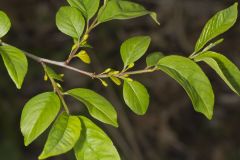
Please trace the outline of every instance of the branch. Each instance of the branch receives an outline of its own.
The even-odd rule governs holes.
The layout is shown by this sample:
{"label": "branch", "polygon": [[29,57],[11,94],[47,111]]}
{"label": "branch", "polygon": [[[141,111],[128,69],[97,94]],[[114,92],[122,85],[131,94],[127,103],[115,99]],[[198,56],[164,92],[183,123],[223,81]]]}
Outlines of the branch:
{"label": "branch", "polygon": [[[40,57],[32,54],[28,52],[22,50],[25,55],[29,58],[41,64],[44,63],[44,64],[48,64],[58,66],[62,68],[70,70],[81,74],[93,78],[91,79],[100,78],[108,78],[112,76],[119,77],[119,78],[124,76],[127,75],[133,75],[140,74],[149,73],[153,72],[157,70],[157,68],[146,68],[141,70],[125,72],[121,72],[118,74],[113,75],[103,74],[97,74],[90,72],[85,71],[74,67],[70,66],[64,62],[51,60]],[[4,42],[0,42],[0,45],[5,46],[11,46],[11,45]]]}

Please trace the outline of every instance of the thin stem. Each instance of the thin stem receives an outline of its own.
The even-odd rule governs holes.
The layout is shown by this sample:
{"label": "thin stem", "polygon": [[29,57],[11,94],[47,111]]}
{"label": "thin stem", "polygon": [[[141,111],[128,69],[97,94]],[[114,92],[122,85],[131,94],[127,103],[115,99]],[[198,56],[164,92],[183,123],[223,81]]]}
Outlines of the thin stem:
{"label": "thin stem", "polygon": [[45,73],[45,75],[46,73],[52,85],[54,92],[57,93],[57,94],[60,99],[67,114],[70,114],[68,107],[64,99],[63,95],[64,95],[60,89],[59,88],[57,84],[54,79],[49,76],[46,70],[46,66],[43,62],[41,63],[44,69]]}

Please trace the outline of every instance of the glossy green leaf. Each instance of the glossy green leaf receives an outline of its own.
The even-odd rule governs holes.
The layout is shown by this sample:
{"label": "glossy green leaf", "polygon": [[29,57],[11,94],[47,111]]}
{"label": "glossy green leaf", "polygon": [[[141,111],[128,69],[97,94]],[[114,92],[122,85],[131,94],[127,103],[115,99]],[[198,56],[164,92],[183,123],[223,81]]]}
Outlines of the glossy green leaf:
{"label": "glossy green leaf", "polygon": [[66,93],[75,98],[84,104],[85,104],[88,109],[90,114],[95,118],[105,123],[112,125],[116,127],[118,126],[117,119],[117,114],[114,108],[110,102],[105,99],[105,98],[93,91],[88,89],[78,88],[70,90]]}
{"label": "glossy green leaf", "polygon": [[90,20],[96,13],[99,7],[100,1],[101,0],[67,0],[70,5],[79,9],[83,14],[87,20]]}
{"label": "glossy green leaf", "polygon": [[49,77],[55,80],[62,81],[63,81],[62,76],[56,73],[53,69],[48,66],[46,66],[45,69],[46,72]]}
{"label": "glossy green leaf", "polygon": [[58,97],[55,93],[51,92],[47,92],[38,95],[29,100],[24,107],[22,112],[21,119],[21,123],[20,125],[21,131],[24,137],[24,142],[26,146],[27,146],[46,130],[50,125],[53,121],[57,115],[60,109],[60,101]]}
{"label": "glossy green leaf", "polygon": [[237,19],[238,15],[238,3],[235,3],[235,4],[228,8],[219,12],[208,21],[203,30],[196,44],[195,48],[195,52],[197,52],[201,50],[209,41],[221,34],[225,32],[234,25]]}
{"label": "glossy green leaf", "polygon": [[164,57],[164,55],[160,52],[155,52],[153,53],[148,56],[147,55],[146,62],[146,63],[148,67],[157,66],[158,63],[160,59]]}
{"label": "glossy green leaf", "polygon": [[120,50],[122,59],[124,63],[124,67],[126,67],[132,63],[133,63],[139,59],[144,55],[148,48],[150,44],[151,40],[152,39],[148,36],[135,36],[137,37],[133,37],[127,40],[121,45],[121,49]]}
{"label": "glossy green leaf", "polygon": [[125,19],[129,19],[138,17],[146,15],[150,15],[157,24],[160,24],[157,19],[157,14],[153,12],[146,10],[142,5],[132,2],[124,0],[111,0],[107,2],[106,6],[103,6],[100,10],[98,16],[98,22],[101,23],[116,19],[121,20]]}
{"label": "glossy green leaf", "polygon": [[84,17],[83,17],[81,12],[77,9],[73,7],[67,6],[63,6],[65,7],[61,7],[57,13],[56,18],[56,24],[59,30],[64,33],[74,38],[79,39],[84,31],[85,23]]}
{"label": "glossy green leaf", "polygon": [[123,91],[123,95],[125,103],[127,104],[132,111],[139,115],[144,115],[146,112],[148,108],[149,104],[149,95],[147,89],[140,83],[136,81],[128,82],[130,81],[124,81]]}
{"label": "glossy green leaf", "polygon": [[64,111],[58,118],[54,124],[50,132],[46,143],[44,147],[43,151],[39,157],[39,159],[43,159],[65,153],[69,151],[74,147],[80,136],[81,130],[81,124],[79,118],[76,116],[71,116],[67,115]]}
{"label": "glossy green leaf", "polygon": [[2,11],[0,11],[0,38],[1,38],[7,34],[10,29],[11,25],[11,23],[7,15]]}
{"label": "glossy green leaf", "polygon": [[1,46],[0,49],[0,53],[3,59],[4,63],[11,78],[14,82],[17,88],[20,89],[22,85],[26,74],[28,69],[28,62],[26,57],[24,53],[20,50],[14,47],[10,46]]}
{"label": "glossy green leaf", "polygon": [[225,82],[233,91],[239,95],[240,95],[240,71],[238,67],[234,64],[226,57],[223,55],[210,51],[208,51],[194,58],[196,59],[193,60],[198,61],[203,61],[206,63],[217,72],[217,73]]}
{"label": "glossy green leaf", "polygon": [[82,125],[82,129],[81,136],[74,149],[77,160],[120,160],[119,154],[118,153],[110,138],[97,126],[91,121],[85,117],[81,116],[80,118]]}
{"label": "glossy green leaf", "polygon": [[194,108],[197,112],[203,113],[208,119],[211,119],[213,114],[214,104],[214,95],[211,84],[209,80],[205,74],[197,64],[191,60],[187,58],[179,56],[168,56],[166,57],[161,59],[158,66],[159,68],[160,69],[176,80],[179,84],[181,84],[188,94],[193,104]]}

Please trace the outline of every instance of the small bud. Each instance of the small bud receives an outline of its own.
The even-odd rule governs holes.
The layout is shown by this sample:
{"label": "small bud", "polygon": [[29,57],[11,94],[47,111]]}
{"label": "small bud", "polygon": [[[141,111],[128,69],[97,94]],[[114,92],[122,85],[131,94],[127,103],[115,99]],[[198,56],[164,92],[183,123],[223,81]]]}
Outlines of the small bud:
{"label": "small bud", "polygon": [[78,46],[78,44],[74,44],[72,47],[72,51],[76,49]]}
{"label": "small bud", "polygon": [[111,76],[110,78],[116,85],[120,86],[121,84],[121,80],[119,78]]}
{"label": "small bud", "polygon": [[104,87],[107,87],[108,86],[107,82],[101,79],[100,80],[101,82]]}
{"label": "small bud", "polygon": [[47,81],[48,79],[48,77],[46,73],[45,73],[44,77],[44,81]]}
{"label": "small bud", "polygon": [[113,69],[110,68],[106,68],[108,69],[104,70],[105,71],[101,73],[103,74],[108,73]]}
{"label": "small bud", "polygon": [[107,74],[109,75],[115,75],[119,74],[119,71],[112,71]]}
{"label": "small bud", "polygon": [[130,69],[134,67],[135,65],[136,64],[132,63],[130,64],[129,64],[127,68]]}
{"label": "small bud", "polygon": [[58,83],[56,83],[57,87],[62,88],[60,84]]}
{"label": "small bud", "polygon": [[87,41],[89,37],[88,33],[87,35],[86,33],[83,37],[83,40],[81,41]]}
{"label": "small bud", "polygon": [[119,74],[119,71],[113,71],[114,76],[115,75]]}
{"label": "small bud", "polygon": [[121,76],[125,78],[129,77],[129,75],[128,74],[124,74],[124,75]]}

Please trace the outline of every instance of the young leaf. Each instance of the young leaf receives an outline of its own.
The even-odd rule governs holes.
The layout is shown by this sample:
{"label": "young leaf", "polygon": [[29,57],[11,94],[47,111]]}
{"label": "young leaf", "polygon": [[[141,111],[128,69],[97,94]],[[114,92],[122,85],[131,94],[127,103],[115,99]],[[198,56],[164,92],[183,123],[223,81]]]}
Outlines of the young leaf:
{"label": "young leaf", "polygon": [[67,6],[63,6],[65,7],[61,7],[57,13],[56,18],[56,24],[59,30],[64,33],[74,38],[79,39],[84,31],[85,23],[84,17],[83,17],[81,12],[77,9],[73,7]]}
{"label": "young leaf", "polygon": [[130,108],[133,112],[139,115],[144,115],[146,112],[148,108],[149,104],[149,95],[147,89],[140,83],[136,81],[128,82],[130,81],[124,81],[123,92],[124,100],[125,102]]}
{"label": "young leaf", "polygon": [[124,67],[126,67],[132,63],[133,63],[143,56],[147,50],[150,44],[151,38],[148,36],[135,36],[137,37],[133,37],[127,40],[121,45],[121,49],[120,50],[122,59],[124,63]]}
{"label": "young leaf", "polygon": [[72,149],[78,140],[80,136],[81,130],[81,124],[79,118],[75,116],[71,116],[67,115],[64,111],[58,118],[54,124],[50,132],[46,143],[44,147],[43,151],[39,157],[39,159],[43,159],[65,153]]}
{"label": "young leaf", "polygon": [[217,73],[225,82],[233,91],[239,95],[240,95],[240,71],[238,67],[234,64],[226,57],[222,55],[211,51],[208,51],[196,57],[195,58],[194,60],[198,62],[199,61],[203,61],[206,63],[217,72]]}
{"label": "young leaf", "polygon": [[24,141],[26,147],[27,146],[46,130],[53,121],[57,115],[60,109],[60,102],[58,97],[55,93],[51,92],[47,92],[38,95],[29,100],[24,107],[23,111],[22,111],[20,128],[22,133],[24,137]]}
{"label": "young leaf", "polygon": [[77,57],[84,62],[84,63],[89,64],[91,63],[91,59],[87,52],[84,50],[81,51],[77,54],[74,56]]}
{"label": "young leaf", "polygon": [[28,69],[28,62],[26,57],[24,53],[20,50],[12,46],[1,46],[0,49],[0,53],[3,59],[4,63],[11,78],[15,84],[18,89],[20,89],[24,80],[26,74]]}
{"label": "young leaf", "polygon": [[153,12],[146,10],[142,5],[132,2],[124,0],[111,0],[107,2],[106,6],[103,6],[100,10],[98,16],[98,22],[101,23],[116,19],[122,20],[125,19],[129,19],[138,17],[146,15],[150,15],[157,24],[160,24],[157,19],[157,14]]}
{"label": "young leaf", "polygon": [[67,0],[69,4],[73,7],[75,7],[79,9],[83,14],[88,21],[95,15],[99,7],[100,1],[101,0]]}
{"label": "young leaf", "polygon": [[211,84],[209,80],[205,74],[198,65],[189,59],[184,57],[178,56],[168,56],[161,59],[158,64],[159,69],[160,69],[176,80],[179,84],[181,84],[188,94],[193,104],[194,108],[197,112],[203,113],[208,119],[211,119],[213,114],[214,100],[214,95]]}
{"label": "young leaf", "polygon": [[81,136],[74,148],[75,154],[77,160],[120,160],[120,157],[117,151],[110,138],[97,126],[91,121],[85,117],[81,116],[80,118],[82,125],[82,129]]}
{"label": "young leaf", "polygon": [[146,62],[147,66],[150,67],[157,66],[159,60],[165,56],[160,52],[155,52],[153,53],[148,56],[147,55]]}
{"label": "young leaf", "polygon": [[49,77],[55,80],[62,81],[63,81],[62,76],[56,73],[53,69],[48,66],[46,66],[45,69],[45,71]]}
{"label": "young leaf", "polygon": [[235,4],[228,8],[219,12],[208,21],[203,30],[196,44],[195,48],[195,52],[197,52],[201,50],[209,41],[221,34],[225,32],[234,25],[237,19],[238,13],[238,3],[235,3]]}
{"label": "young leaf", "polygon": [[11,23],[7,15],[2,11],[0,11],[0,38],[1,38],[7,34],[10,29],[11,25]]}
{"label": "young leaf", "polygon": [[75,98],[84,104],[85,104],[89,111],[92,116],[97,119],[107,124],[114,125],[112,126],[118,127],[117,118],[117,114],[114,108],[110,102],[105,99],[105,98],[93,91],[88,89],[79,88],[75,88],[77,89],[74,89],[67,91],[68,92],[66,93]]}

